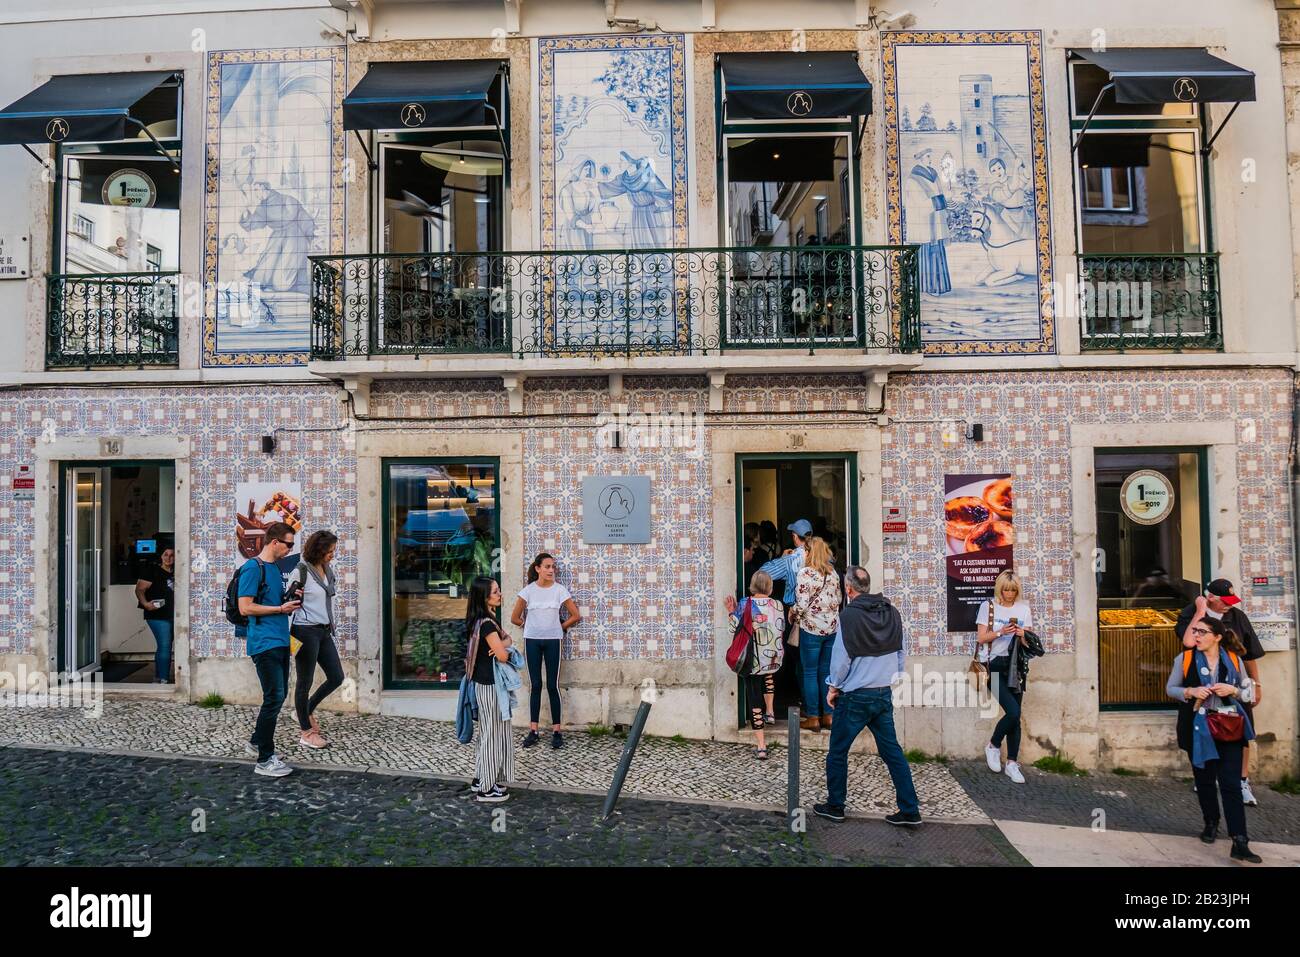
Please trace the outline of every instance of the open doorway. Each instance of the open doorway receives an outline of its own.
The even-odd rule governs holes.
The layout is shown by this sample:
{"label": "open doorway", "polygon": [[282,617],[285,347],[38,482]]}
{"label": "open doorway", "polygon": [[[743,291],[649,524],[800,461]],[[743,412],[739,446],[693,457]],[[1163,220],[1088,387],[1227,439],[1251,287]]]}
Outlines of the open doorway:
{"label": "open doorway", "polygon": [[111,463],[64,463],[61,470],[61,620],[56,660],[58,672],[101,672],[105,683],[171,683],[174,667],[175,465],[169,461]]}
{"label": "open doorway", "polygon": [[[835,568],[842,574],[848,564],[858,562],[858,523],[856,493],[856,454],[849,453],[774,454],[749,454],[737,456],[737,597],[746,595],[751,575],[767,561],[794,546],[788,526],[803,518],[813,526],[813,533],[829,543]],[[783,666],[776,676],[774,710],[779,727],[783,727],[788,707],[800,705],[798,649],[787,647]],[[738,720],[744,728],[747,709],[742,681],[738,691]],[[777,582],[773,596],[783,600],[787,588],[793,591],[794,583]]]}

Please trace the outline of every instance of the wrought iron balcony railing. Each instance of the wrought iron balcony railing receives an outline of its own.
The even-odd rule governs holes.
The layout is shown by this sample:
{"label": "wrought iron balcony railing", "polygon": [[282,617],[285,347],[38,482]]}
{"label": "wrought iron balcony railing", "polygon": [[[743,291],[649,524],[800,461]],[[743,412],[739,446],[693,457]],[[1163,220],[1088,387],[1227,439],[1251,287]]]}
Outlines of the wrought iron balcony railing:
{"label": "wrought iron balcony railing", "polygon": [[381,254],[311,257],[313,292],[311,357],[322,361],[378,356],[419,356],[487,353],[549,356],[682,355],[715,353],[724,348],[808,349],[853,348],[915,353],[920,349],[920,307],[917,246],[828,246],[789,248],[728,248],[626,251]]}
{"label": "wrought iron balcony railing", "polygon": [[84,369],[104,367],[178,366],[178,273],[140,273],[80,275],[50,275],[47,280],[47,318],[46,365],[48,369]]}
{"label": "wrought iron balcony railing", "polygon": [[1114,350],[1166,349],[1177,351],[1188,349],[1223,349],[1217,253],[1170,253],[1166,254],[1084,254],[1079,256],[1080,308],[1083,324],[1081,345],[1084,350]]}

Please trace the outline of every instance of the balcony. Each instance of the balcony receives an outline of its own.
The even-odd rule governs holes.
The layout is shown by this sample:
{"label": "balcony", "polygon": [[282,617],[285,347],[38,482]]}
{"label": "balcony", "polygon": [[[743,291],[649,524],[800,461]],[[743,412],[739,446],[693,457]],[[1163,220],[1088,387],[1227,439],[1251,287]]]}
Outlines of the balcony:
{"label": "balcony", "polygon": [[917,246],[826,246],[793,248],[749,247],[633,251],[382,254],[311,257],[313,291],[311,360],[335,363],[359,359],[491,356],[514,360],[719,356],[725,350],[799,350],[805,355],[833,349],[841,353],[909,354],[921,351]]}
{"label": "balcony", "polygon": [[50,275],[47,279],[46,369],[53,370],[112,368],[176,367],[178,363],[178,273],[142,273],[82,275]]}
{"label": "balcony", "polygon": [[1219,285],[1219,258],[1217,253],[1175,253],[1171,254],[1084,254],[1079,256],[1080,308],[1083,323],[1081,345],[1083,351],[1173,350],[1223,350]]}

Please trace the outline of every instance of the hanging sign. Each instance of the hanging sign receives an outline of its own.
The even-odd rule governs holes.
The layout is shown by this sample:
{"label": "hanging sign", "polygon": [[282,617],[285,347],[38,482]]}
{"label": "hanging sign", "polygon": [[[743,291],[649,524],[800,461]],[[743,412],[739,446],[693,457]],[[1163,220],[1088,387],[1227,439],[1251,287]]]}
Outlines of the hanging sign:
{"label": "hanging sign", "polygon": [[123,207],[150,208],[155,205],[157,198],[157,189],[153,179],[147,174],[137,168],[125,167],[116,170],[106,177],[102,189],[103,204]]}
{"label": "hanging sign", "polygon": [[1150,469],[1141,469],[1129,475],[1122,485],[1120,498],[1122,509],[1129,519],[1140,525],[1155,525],[1166,519],[1171,513],[1175,495],[1170,479],[1161,472]]}

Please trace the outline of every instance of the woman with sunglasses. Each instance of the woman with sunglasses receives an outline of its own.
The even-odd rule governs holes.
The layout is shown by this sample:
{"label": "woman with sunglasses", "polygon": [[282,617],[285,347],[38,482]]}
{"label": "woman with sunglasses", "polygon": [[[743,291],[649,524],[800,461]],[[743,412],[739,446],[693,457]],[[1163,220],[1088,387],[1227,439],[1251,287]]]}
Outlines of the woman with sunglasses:
{"label": "woman with sunglasses", "polygon": [[[1174,660],[1166,691],[1179,705],[1177,736],[1179,747],[1189,754],[1205,826],[1200,840],[1211,845],[1217,837],[1220,820],[1220,799],[1232,842],[1231,859],[1260,864],[1261,858],[1250,850],[1239,776],[1243,749],[1255,735],[1249,718],[1239,700],[1245,673],[1242,664],[1244,649],[1236,635],[1218,620],[1206,617],[1192,622],[1186,631],[1196,646],[1182,651]],[[1240,731],[1230,734],[1235,740],[1224,740],[1224,730],[1215,731],[1217,722],[1240,724]]]}

